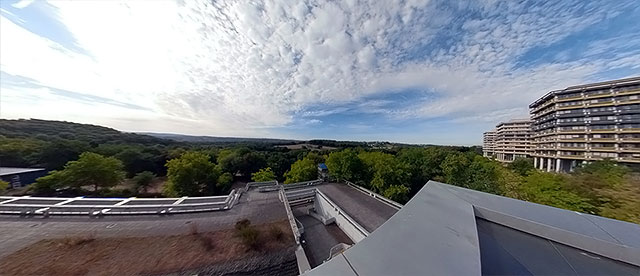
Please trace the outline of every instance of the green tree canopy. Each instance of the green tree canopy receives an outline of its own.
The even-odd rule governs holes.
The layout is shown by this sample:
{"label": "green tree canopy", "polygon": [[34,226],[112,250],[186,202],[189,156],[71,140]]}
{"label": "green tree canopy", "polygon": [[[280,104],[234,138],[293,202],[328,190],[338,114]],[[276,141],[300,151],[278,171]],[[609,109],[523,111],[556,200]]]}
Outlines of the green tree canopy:
{"label": "green tree canopy", "polygon": [[252,181],[258,182],[271,181],[276,179],[276,177],[273,171],[270,167],[265,168],[259,170],[259,171],[252,174]]}
{"label": "green tree canopy", "polygon": [[0,181],[0,195],[5,193],[5,192],[8,188],[9,187],[9,183],[5,181],[1,180]]}
{"label": "green tree canopy", "polygon": [[366,173],[372,178],[370,178],[368,187],[374,191],[382,194],[388,187],[395,185],[406,185],[410,176],[409,167],[406,163],[398,161],[393,155],[387,153],[377,152],[361,152],[358,156],[363,162],[368,172]]}
{"label": "green tree canopy", "polygon": [[530,158],[526,158],[518,157],[512,162],[508,165],[510,169],[514,171],[522,176],[526,176],[531,171],[535,170],[533,162],[534,161]]}
{"label": "green tree canopy", "polygon": [[347,180],[351,181],[356,182],[361,179],[364,172],[364,165],[362,161],[358,156],[358,154],[355,150],[349,149],[344,149],[346,150],[331,152],[329,155],[325,163],[332,178],[342,180]]}
{"label": "green tree canopy", "polygon": [[142,189],[146,193],[147,189],[151,184],[153,180],[156,176],[155,174],[149,171],[144,171],[139,173],[138,173],[133,177],[133,181],[134,181],[136,186],[136,190]]}
{"label": "green tree canopy", "polygon": [[285,173],[286,179],[284,183],[286,184],[312,180],[317,179],[317,164],[312,161],[312,159],[306,157],[301,160],[299,160],[292,164],[291,169]]}
{"label": "green tree canopy", "polygon": [[105,157],[99,154],[90,152],[85,152],[80,155],[78,160],[69,162],[65,165],[63,170],[57,171],[52,171],[46,176],[37,179],[34,189],[41,192],[54,190],[57,188],[63,188],[70,187],[79,189],[85,186],[92,186],[96,192],[101,188],[108,188],[117,185],[123,180],[124,176],[123,166],[121,161],[112,157]]}
{"label": "green tree canopy", "polygon": [[169,160],[166,165],[168,169],[167,175],[168,179],[168,184],[165,188],[165,192],[169,195],[174,196],[191,196],[214,195],[220,194],[224,192],[218,185],[218,179],[221,173],[220,169],[210,161],[210,156],[201,152],[187,152],[178,158]]}

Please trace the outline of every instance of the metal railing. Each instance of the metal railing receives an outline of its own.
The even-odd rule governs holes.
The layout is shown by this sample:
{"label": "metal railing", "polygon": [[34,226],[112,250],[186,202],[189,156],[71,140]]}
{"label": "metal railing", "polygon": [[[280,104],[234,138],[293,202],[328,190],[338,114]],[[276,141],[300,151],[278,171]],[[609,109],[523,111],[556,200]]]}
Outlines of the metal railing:
{"label": "metal railing", "polygon": [[179,213],[200,212],[224,210],[230,209],[237,201],[241,192],[234,188],[228,195],[222,196],[192,197],[170,198],[87,198],[81,197],[69,198],[47,197],[32,197],[28,196],[18,197],[0,197],[0,214],[21,215],[90,215],[94,216],[105,215],[124,215],[161,214]]}

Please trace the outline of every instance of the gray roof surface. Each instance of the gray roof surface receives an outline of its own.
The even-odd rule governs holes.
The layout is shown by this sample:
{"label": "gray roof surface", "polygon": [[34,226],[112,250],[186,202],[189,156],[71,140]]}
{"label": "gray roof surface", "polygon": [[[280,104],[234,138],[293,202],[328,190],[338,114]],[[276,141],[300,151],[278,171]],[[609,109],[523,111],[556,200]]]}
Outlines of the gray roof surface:
{"label": "gray roof surface", "polygon": [[[559,261],[557,267],[548,267],[553,274],[562,274],[566,264],[582,264],[584,254],[600,259],[602,263],[592,262],[591,272],[606,271],[633,271],[640,274],[640,225],[604,218],[479,192],[431,181],[398,212],[369,236],[340,255],[307,273],[310,275],[482,275],[490,264],[488,258],[481,259],[481,250],[489,250],[491,245],[502,245],[502,243],[486,243],[487,231],[501,231],[497,235],[503,243],[503,235],[510,234],[524,247],[524,251],[512,252],[510,256],[520,257],[536,249],[540,242],[554,245],[561,254],[545,256],[557,261],[557,257],[574,258],[570,260]],[[526,269],[517,271],[518,265],[510,267],[507,258],[502,260],[508,274],[516,274],[526,270],[537,275],[542,268],[535,265],[535,259],[521,264]],[[492,224],[485,224],[477,221],[486,221]],[[547,246],[537,253],[543,253]]]}
{"label": "gray roof surface", "polygon": [[26,168],[6,167],[0,167],[0,176],[10,175],[23,173],[37,171],[41,171],[46,169],[43,168]]}
{"label": "gray roof surface", "polygon": [[326,195],[359,224],[368,231],[372,232],[394,215],[398,210],[386,204],[379,200],[353,188],[345,184],[339,183],[330,183],[316,187]]}

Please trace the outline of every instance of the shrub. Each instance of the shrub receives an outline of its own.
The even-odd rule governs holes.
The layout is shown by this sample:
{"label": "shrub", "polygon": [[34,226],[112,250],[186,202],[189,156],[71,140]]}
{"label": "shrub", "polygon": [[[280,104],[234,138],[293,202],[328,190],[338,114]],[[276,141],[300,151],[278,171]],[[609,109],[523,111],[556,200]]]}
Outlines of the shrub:
{"label": "shrub", "polygon": [[282,241],[284,238],[284,233],[280,227],[275,226],[271,226],[269,230],[269,235],[274,239],[277,241]]}
{"label": "shrub", "polygon": [[198,233],[198,228],[197,223],[191,222],[189,225],[189,233],[192,235],[197,235]]}
{"label": "shrub", "polygon": [[206,251],[211,251],[214,247],[212,238],[206,235],[198,235],[198,239],[203,247],[204,247]]}
{"label": "shrub", "polygon": [[259,237],[259,231],[252,226],[250,220],[247,219],[243,219],[236,222],[235,226],[236,232],[236,236],[241,239],[241,242],[246,246],[248,250],[251,249],[259,249],[261,245]]}
{"label": "shrub", "polygon": [[91,232],[83,236],[73,237],[65,237],[62,241],[62,245],[69,246],[76,246],[84,244],[91,242],[95,240],[95,232]]}
{"label": "shrub", "polygon": [[237,235],[241,240],[243,244],[248,248],[246,249],[259,249],[261,245],[259,237],[259,231],[255,229],[255,228],[251,226],[248,226],[237,230]]}
{"label": "shrub", "polygon": [[241,230],[241,229],[249,227],[251,224],[250,220],[246,219],[242,219],[242,220],[237,221],[235,225],[235,229],[237,230]]}

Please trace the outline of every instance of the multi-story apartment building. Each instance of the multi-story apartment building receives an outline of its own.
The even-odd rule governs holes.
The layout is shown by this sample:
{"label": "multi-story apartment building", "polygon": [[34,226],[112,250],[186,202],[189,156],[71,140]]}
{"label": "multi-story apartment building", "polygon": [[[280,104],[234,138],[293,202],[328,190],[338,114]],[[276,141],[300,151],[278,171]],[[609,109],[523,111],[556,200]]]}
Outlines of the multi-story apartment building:
{"label": "multi-story apartment building", "polygon": [[640,77],[631,78],[569,87],[562,90],[551,91],[530,105],[530,114],[533,121],[532,125],[534,150],[533,154],[535,166],[541,170],[552,171],[572,171],[578,163],[609,158],[616,161],[631,164],[640,162]]}
{"label": "multi-story apartment building", "polygon": [[496,127],[495,145],[494,150],[496,159],[501,162],[511,162],[515,160],[515,158],[522,157],[529,157],[532,152],[532,147],[530,138],[531,134],[531,121],[528,119],[516,119],[506,122],[501,122]]}
{"label": "multi-story apartment building", "polygon": [[483,155],[484,157],[488,157],[490,158],[495,156],[495,146],[496,132],[497,131],[493,130],[492,131],[488,131],[483,134]]}

